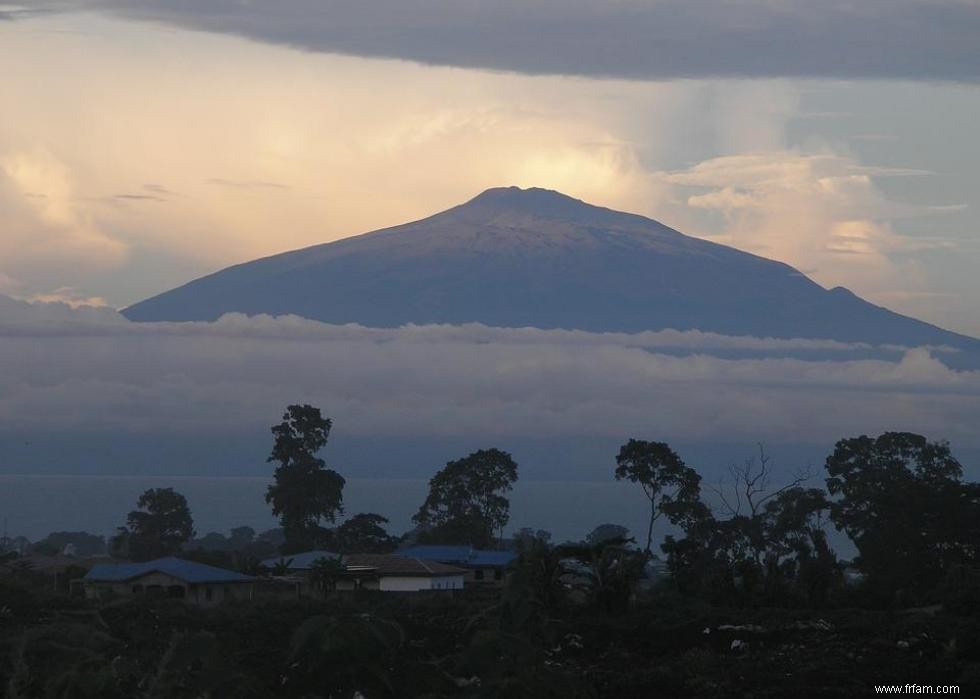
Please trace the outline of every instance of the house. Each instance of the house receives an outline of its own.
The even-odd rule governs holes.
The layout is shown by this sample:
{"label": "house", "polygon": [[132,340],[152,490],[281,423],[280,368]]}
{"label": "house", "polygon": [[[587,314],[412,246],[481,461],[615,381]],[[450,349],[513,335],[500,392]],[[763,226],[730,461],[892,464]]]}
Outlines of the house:
{"label": "house", "polygon": [[272,570],[279,568],[290,573],[299,572],[307,572],[312,569],[315,562],[322,560],[332,560],[339,559],[340,555],[336,553],[324,550],[313,550],[313,551],[284,555],[274,558],[267,559],[262,561],[261,565],[266,568]]}
{"label": "house", "polygon": [[432,561],[455,566],[466,569],[466,583],[499,586],[503,584],[507,569],[517,560],[517,554],[512,551],[494,551],[477,549],[464,545],[415,545],[398,550],[398,554],[428,561]]}
{"label": "house", "polygon": [[[390,554],[355,554],[342,556],[328,551],[309,551],[266,560],[261,563],[266,569],[277,570],[278,575],[265,579],[267,583],[277,582],[279,590],[284,590],[287,585],[291,586],[293,596],[302,597],[323,595],[322,582],[317,582],[312,575],[317,561],[335,560],[341,563],[329,575],[334,576],[331,585],[338,591],[361,589],[391,592],[414,592],[426,590],[462,590],[467,570],[437,562]],[[263,587],[261,595],[273,594]]]}
{"label": "house", "polygon": [[322,549],[293,554],[289,554],[261,561],[261,567],[273,572],[274,576],[265,578],[260,586],[260,594],[264,597],[314,597],[320,594],[309,575],[318,561],[340,560],[340,554]]}
{"label": "house", "polygon": [[354,554],[343,557],[344,572],[335,584],[337,590],[371,589],[386,592],[408,592],[461,590],[464,586],[465,570],[451,565],[401,555],[387,554]]}
{"label": "house", "polygon": [[90,599],[102,599],[115,596],[122,597],[167,597],[181,599],[191,604],[203,606],[212,606],[228,600],[252,599],[254,577],[212,566],[176,558],[168,557],[140,563],[102,563],[94,565],[80,581],[86,597]]}

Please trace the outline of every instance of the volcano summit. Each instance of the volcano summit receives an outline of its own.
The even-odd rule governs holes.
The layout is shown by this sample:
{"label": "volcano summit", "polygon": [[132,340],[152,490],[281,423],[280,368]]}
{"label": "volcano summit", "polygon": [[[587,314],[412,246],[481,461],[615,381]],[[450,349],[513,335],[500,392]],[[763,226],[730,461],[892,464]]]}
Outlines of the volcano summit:
{"label": "volcano summit", "polygon": [[547,189],[491,188],[466,203],[415,222],[236,265],[131,306],[123,314],[133,321],[208,321],[230,312],[279,315],[293,314],[333,324],[356,323],[367,326],[392,327],[408,324],[455,324],[477,322],[493,326],[579,329],[596,332],[634,332],[667,328],[783,338],[820,338],[876,344],[945,345],[976,352],[980,342],[868,303],[844,288],[825,289],[788,265],[680,233],[652,219],[595,206]]}

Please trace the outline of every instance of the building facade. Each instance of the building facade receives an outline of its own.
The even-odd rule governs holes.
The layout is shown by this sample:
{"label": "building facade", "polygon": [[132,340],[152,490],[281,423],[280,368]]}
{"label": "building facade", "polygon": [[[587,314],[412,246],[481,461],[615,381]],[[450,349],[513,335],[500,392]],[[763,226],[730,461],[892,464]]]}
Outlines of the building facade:
{"label": "building facade", "polygon": [[214,606],[227,601],[252,599],[255,579],[237,572],[176,558],[163,558],[141,563],[115,563],[97,564],[78,582],[89,599],[105,600],[122,597],[174,598],[199,606]]}

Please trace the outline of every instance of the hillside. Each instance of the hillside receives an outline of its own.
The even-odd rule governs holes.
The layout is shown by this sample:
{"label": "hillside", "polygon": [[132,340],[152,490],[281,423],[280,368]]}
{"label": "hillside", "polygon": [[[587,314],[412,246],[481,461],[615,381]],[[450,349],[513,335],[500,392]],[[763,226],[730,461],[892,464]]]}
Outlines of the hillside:
{"label": "hillside", "polygon": [[176,321],[213,320],[230,311],[251,314],[295,314],[325,322],[390,327],[406,324],[479,322],[494,326],[554,328],[631,332],[662,328],[695,329],[735,335],[818,338],[878,344],[945,345],[976,350],[980,342],[868,303],[842,287],[826,290],[789,265],[685,235],[651,219],[590,205],[550,190],[507,188],[490,189],[464,204],[422,220],[231,267],[126,308],[124,314],[133,321]]}

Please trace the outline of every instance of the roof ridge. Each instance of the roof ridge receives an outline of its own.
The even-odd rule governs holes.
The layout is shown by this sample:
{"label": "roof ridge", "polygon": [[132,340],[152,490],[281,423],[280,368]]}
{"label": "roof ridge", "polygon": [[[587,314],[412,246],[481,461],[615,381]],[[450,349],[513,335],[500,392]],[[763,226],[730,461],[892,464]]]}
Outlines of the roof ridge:
{"label": "roof ridge", "polygon": [[436,572],[431,569],[427,563],[422,560],[418,558],[414,558],[426,571],[426,572],[434,574]]}

